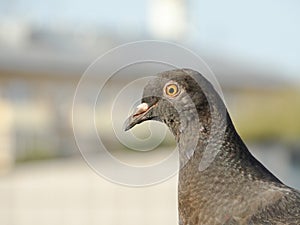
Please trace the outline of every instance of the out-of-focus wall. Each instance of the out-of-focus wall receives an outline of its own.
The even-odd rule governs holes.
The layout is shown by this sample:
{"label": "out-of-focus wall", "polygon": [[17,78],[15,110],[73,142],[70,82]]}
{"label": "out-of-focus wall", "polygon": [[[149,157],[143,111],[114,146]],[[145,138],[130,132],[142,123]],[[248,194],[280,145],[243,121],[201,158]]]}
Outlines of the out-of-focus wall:
{"label": "out-of-focus wall", "polygon": [[12,106],[10,102],[2,99],[1,101],[0,99],[0,116],[1,120],[0,125],[0,150],[1,148],[0,155],[0,174],[12,168],[15,162],[15,141],[13,133],[13,129],[14,123],[13,125],[12,110]]}

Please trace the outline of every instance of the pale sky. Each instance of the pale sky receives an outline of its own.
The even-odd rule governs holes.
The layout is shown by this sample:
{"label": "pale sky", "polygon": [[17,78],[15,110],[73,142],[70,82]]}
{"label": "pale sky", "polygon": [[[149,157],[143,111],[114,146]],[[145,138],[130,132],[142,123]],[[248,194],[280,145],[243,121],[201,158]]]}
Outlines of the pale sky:
{"label": "pale sky", "polygon": [[[244,58],[248,57],[254,60],[269,62],[281,66],[295,76],[300,77],[300,1],[294,0],[253,0],[249,1],[233,0],[228,0],[224,1],[218,0],[208,0],[206,1],[193,1],[192,13],[193,17],[193,22],[199,31],[199,40],[210,48],[231,52]],[[201,4],[205,3],[205,7]]]}

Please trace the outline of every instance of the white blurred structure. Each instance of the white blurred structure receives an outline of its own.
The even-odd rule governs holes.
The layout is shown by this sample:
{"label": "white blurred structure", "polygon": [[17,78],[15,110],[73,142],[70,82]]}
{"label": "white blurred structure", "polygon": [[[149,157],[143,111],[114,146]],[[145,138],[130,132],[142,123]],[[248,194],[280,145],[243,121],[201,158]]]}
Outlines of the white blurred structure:
{"label": "white blurred structure", "polygon": [[11,47],[15,48],[24,47],[24,45],[28,44],[31,34],[31,29],[29,25],[27,23],[20,20],[8,19],[2,19],[0,22],[0,44]]}
{"label": "white blurred structure", "polygon": [[148,15],[148,25],[150,32],[155,38],[159,38],[173,40],[179,40],[183,37],[186,30],[187,19],[186,2],[185,0],[149,0]]}

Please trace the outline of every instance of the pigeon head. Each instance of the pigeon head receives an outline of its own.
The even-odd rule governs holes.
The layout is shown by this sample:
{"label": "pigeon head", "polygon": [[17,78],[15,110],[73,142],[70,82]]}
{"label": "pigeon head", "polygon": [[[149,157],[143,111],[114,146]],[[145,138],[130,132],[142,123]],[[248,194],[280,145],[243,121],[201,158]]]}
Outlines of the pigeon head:
{"label": "pigeon head", "polygon": [[211,84],[199,73],[190,69],[176,69],[160,73],[145,86],[141,104],[137,107],[135,112],[129,117],[125,123],[125,130],[128,130],[138,124],[148,120],[156,120],[165,123],[178,139],[181,133],[194,133],[200,131],[207,132],[210,130],[212,114],[216,109],[216,103],[213,107],[208,103],[212,100],[222,106],[222,102]]}

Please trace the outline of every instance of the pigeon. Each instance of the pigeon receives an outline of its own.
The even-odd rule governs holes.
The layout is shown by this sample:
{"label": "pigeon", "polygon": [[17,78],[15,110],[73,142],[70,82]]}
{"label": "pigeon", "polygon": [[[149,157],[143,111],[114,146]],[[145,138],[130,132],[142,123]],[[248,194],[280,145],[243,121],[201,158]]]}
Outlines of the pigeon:
{"label": "pigeon", "polygon": [[125,122],[125,131],[145,121],[152,120],[160,121],[167,125],[176,140],[179,153],[178,196],[178,206],[179,224],[183,225],[252,224],[280,225],[287,224],[300,224],[300,192],[284,184],[260,163],[249,151],[236,130],[222,99],[211,83],[200,73],[191,69],[176,69],[160,73],[148,82],[144,89],[141,103],[136,110]]}

